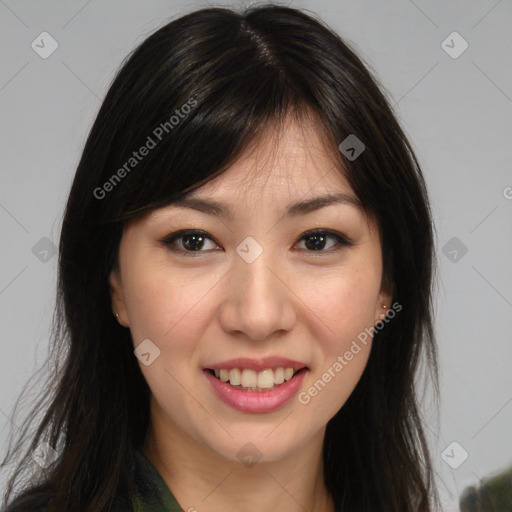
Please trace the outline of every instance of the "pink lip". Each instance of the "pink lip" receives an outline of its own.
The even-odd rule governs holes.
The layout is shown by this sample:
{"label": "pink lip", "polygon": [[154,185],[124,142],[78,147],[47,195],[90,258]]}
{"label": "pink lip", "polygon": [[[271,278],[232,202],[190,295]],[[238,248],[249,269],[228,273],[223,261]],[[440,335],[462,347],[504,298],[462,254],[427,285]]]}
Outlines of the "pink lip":
{"label": "pink lip", "polygon": [[[212,375],[208,369],[203,370],[203,373],[212,386],[215,393],[220,399],[238,411],[252,413],[260,413],[271,412],[281,407],[287,402],[297,393],[301,386],[306,373],[308,370],[305,367],[292,378],[270,391],[248,391],[240,390],[221,380]],[[266,368],[272,367],[266,363]],[[224,366],[219,366],[219,368],[227,368]]]}
{"label": "pink lip", "polygon": [[215,370],[239,368],[240,369],[251,369],[259,372],[271,368],[278,368],[280,367],[287,368],[291,367],[295,370],[301,369],[308,366],[304,363],[276,356],[270,356],[261,359],[241,358],[232,359],[222,362],[206,366],[206,368]]}

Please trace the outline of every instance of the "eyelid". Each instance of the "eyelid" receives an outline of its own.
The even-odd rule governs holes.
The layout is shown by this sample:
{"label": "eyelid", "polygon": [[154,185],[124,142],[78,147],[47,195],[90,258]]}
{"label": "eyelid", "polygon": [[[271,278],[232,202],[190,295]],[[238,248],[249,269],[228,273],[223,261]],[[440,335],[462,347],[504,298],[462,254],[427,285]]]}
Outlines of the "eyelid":
{"label": "eyelid", "polygon": [[[165,244],[170,244],[177,239],[186,235],[191,235],[193,234],[202,236],[211,240],[216,243],[217,243],[215,239],[205,231],[200,229],[190,228],[188,229],[182,229],[171,233],[159,241]],[[206,251],[201,251],[204,252]]]}
{"label": "eyelid", "polygon": [[[298,238],[294,245],[308,236],[312,236],[316,234],[324,234],[336,240],[337,247],[326,250],[313,251],[305,249],[300,249],[299,252],[304,252],[313,257],[321,257],[325,255],[336,253],[344,247],[351,247],[357,244],[352,239],[346,235],[334,230],[325,228],[313,228],[302,233]],[[200,256],[202,252],[207,254],[211,251],[185,251],[181,249],[172,248],[172,244],[177,240],[184,236],[193,234],[200,235],[210,240],[219,246],[216,240],[205,231],[198,229],[191,228],[187,229],[183,229],[173,232],[159,241],[166,246],[174,253],[185,256],[191,256],[193,257]]]}

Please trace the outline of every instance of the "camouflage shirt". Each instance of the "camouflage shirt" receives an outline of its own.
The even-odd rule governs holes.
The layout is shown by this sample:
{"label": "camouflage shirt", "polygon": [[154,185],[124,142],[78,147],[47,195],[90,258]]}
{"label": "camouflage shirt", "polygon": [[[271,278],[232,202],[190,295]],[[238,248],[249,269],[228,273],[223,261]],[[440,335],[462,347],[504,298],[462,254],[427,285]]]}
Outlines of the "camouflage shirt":
{"label": "camouflage shirt", "polygon": [[130,472],[133,477],[135,488],[130,489],[126,486],[122,486],[116,500],[114,510],[117,512],[184,512],[155,468],[146,456],[139,449],[133,449],[130,454],[129,458]]}
{"label": "camouflage shirt", "polygon": [[506,471],[490,478],[484,479],[479,487],[472,486],[465,489],[459,501],[460,512],[512,512],[512,467]]}

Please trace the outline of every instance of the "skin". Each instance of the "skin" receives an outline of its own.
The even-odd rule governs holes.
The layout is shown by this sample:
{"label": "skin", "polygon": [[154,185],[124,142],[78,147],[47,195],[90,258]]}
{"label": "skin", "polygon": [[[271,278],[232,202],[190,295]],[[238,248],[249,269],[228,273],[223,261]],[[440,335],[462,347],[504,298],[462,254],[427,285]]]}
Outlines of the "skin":
{"label": "skin", "polygon": [[[235,213],[232,220],[173,205],[155,210],[125,226],[120,245],[118,263],[109,276],[113,311],[119,313],[119,322],[130,329],[135,348],[148,338],[160,349],[160,356],[147,366],[138,362],[151,390],[151,427],[143,450],[184,510],[218,512],[228,510],[334,511],[334,506],[323,484],[322,447],[326,425],[347,400],[366,366],[371,347],[371,339],[325,387],[305,405],[295,397],[279,409],[270,413],[242,413],[219,401],[202,373],[203,367],[235,357],[285,356],[306,363],[309,369],[300,391],[308,390],[348,350],[358,334],[376,324],[392,301],[388,292],[381,288],[382,266],[381,244],[375,221],[351,204],[333,204],[296,218],[280,219],[287,204],[329,192],[341,192],[356,196],[339,170],[342,164],[338,149],[327,145],[325,135],[317,120],[304,124],[289,117],[277,143],[272,129],[223,173],[193,192],[195,196],[226,202]],[[213,239],[190,244],[201,248],[189,257],[173,252],[160,241],[180,229],[201,229]],[[329,237],[317,252],[303,233],[318,228],[339,232],[353,240],[353,247],[343,246]],[[264,248],[262,254],[250,265],[236,253],[236,247],[250,235]],[[250,441],[261,453],[261,460],[249,468],[240,462],[236,453]],[[185,250],[187,236],[176,241],[175,248]]]}

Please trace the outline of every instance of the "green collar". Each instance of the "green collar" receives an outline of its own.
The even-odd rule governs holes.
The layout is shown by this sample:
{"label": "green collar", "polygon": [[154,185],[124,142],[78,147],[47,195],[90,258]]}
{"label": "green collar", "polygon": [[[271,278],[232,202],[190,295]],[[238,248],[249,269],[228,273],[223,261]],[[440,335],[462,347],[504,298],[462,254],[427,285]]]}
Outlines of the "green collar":
{"label": "green collar", "polygon": [[133,512],[185,512],[181,508],[158,472],[146,456],[138,449],[134,449],[133,452],[132,464],[133,476],[135,484],[135,495],[131,495],[131,503]]}

